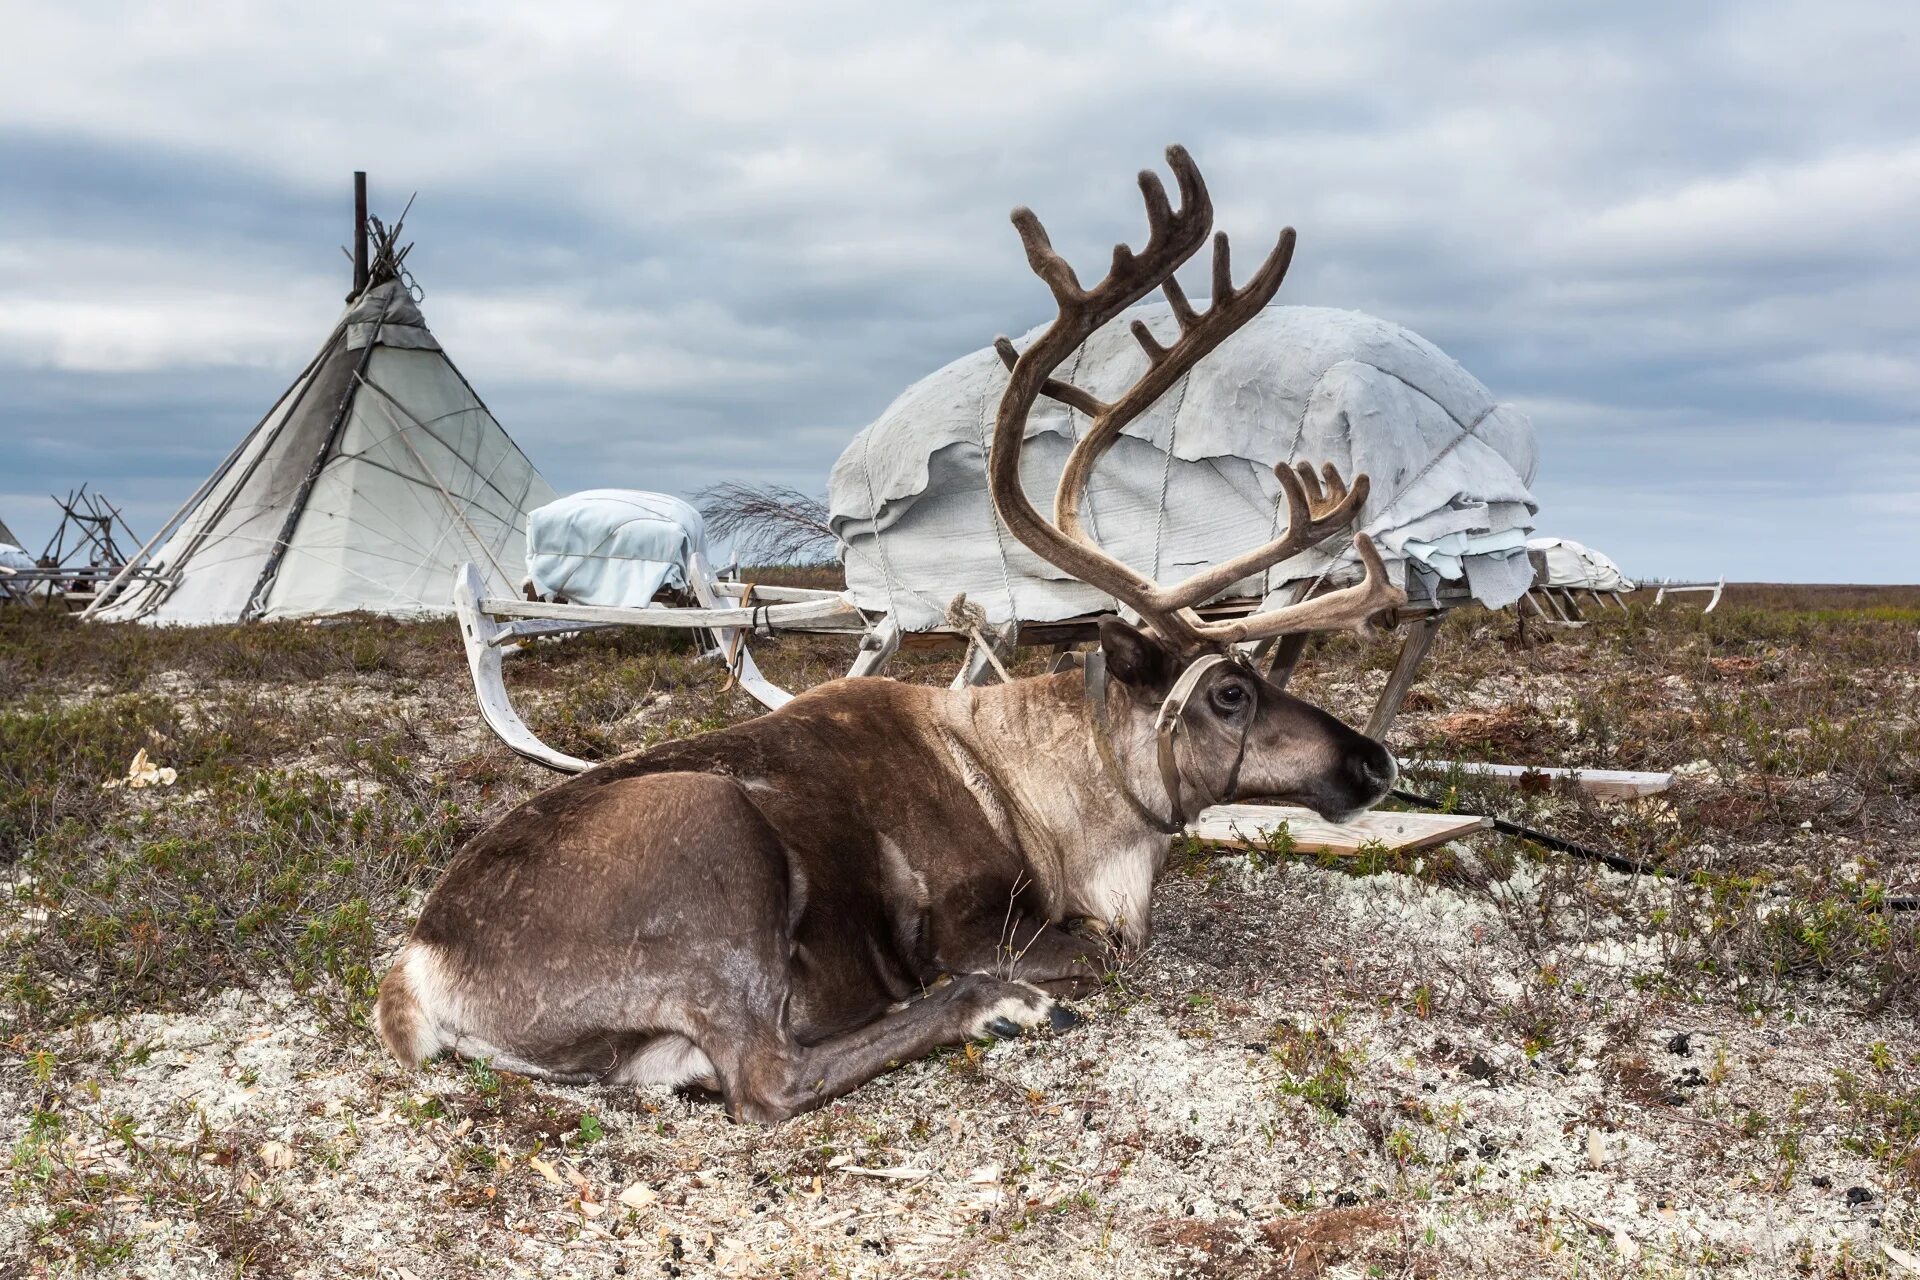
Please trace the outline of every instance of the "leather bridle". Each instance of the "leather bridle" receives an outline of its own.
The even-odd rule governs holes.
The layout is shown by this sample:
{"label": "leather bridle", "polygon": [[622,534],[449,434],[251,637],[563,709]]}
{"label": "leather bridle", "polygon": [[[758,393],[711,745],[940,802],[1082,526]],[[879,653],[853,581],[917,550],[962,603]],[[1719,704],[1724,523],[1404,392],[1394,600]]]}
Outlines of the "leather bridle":
{"label": "leather bridle", "polygon": [[[1212,671],[1223,665],[1246,666],[1237,659],[1214,653],[1198,658],[1184,670],[1162,702],[1154,721],[1158,769],[1171,809],[1171,817],[1161,817],[1133,792],[1113,746],[1108,707],[1108,678],[1104,651],[1096,648],[1082,657],[1083,683],[1094,731],[1095,744],[1102,764],[1134,812],[1155,829],[1170,834],[1181,832],[1200,810],[1233,798],[1255,715],[1249,714],[1241,731],[1223,795],[1215,795],[1204,781],[1185,777],[1178,766],[1177,747],[1181,735],[1189,733],[1184,719],[1190,702]],[[1189,809],[1185,794],[1191,789],[1202,802]]]}

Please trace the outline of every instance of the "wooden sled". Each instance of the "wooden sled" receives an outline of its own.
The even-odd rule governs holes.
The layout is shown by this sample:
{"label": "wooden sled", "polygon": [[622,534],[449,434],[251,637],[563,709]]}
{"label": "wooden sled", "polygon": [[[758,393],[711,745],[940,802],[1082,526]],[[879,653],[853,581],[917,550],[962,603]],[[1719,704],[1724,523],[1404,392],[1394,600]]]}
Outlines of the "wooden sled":
{"label": "wooden sled", "polygon": [[1710,595],[1702,614],[1711,613],[1720,601],[1725,587],[1724,576],[1715,582],[1693,581],[1695,582],[1663,580],[1653,585],[1656,591],[1654,604],[1661,604],[1668,594],[1703,593]]}
{"label": "wooden sled", "polygon": [[[974,686],[996,678],[1019,644],[1066,647],[1096,638],[1099,616],[997,627],[947,628],[905,637],[890,616],[865,614],[837,591],[753,585],[717,579],[699,562],[687,573],[700,607],[624,607],[566,604],[487,596],[484,577],[469,563],[456,576],[453,600],[479,705],[487,726],[516,754],[562,773],[579,773],[592,764],[542,742],[513,707],[506,686],[503,659],[528,641],[620,626],[662,627],[703,632],[712,637],[711,654],[723,661],[744,689],[772,711],[793,697],[761,674],[748,648],[749,638],[785,632],[858,636],[861,644],[847,676],[878,676],[903,642],[965,644],[966,654],[952,687]],[[1363,732],[1384,741],[1448,610],[1471,599],[1465,590],[1443,584],[1435,595],[1399,612],[1405,635],[1398,658]],[[1302,633],[1249,647],[1256,662],[1272,664],[1268,677],[1284,688],[1311,638]],[[1211,617],[1259,609],[1261,601],[1239,599],[1208,608]]]}

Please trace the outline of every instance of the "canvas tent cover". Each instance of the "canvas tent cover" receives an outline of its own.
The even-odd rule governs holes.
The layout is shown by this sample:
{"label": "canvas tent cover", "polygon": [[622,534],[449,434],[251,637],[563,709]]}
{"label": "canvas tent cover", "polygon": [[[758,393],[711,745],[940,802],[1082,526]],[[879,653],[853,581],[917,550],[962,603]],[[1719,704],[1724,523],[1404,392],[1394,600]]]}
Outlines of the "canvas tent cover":
{"label": "canvas tent cover", "polygon": [[1528,549],[1539,556],[1545,571],[1539,585],[1578,590],[1587,590],[1605,593],[1635,591],[1637,587],[1609,557],[1580,543],[1560,538],[1535,538],[1527,543]]}
{"label": "canvas tent cover", "polygon": [[555,495],[445,355],[405,286],[391,279],[366,290],[347,310],[312,363],[212,477],[152,558],[156,579],[135,582],[97,617],[165,623],[210,623],[314,616],[360,610],[396,615],[447,614],[454,570],[472,560],[501,593],[516,593],[524,576],[524,513]]}
{"label": "canvas tent cover", "polygon": [[[1394,578],[1418,598],[1440,579],[1465,582],[1479,601],[1496,608],[1518,599],[1533,581],[1524,545],[1534,511],[1535,442],[1531,424],[1436,347],[1402,327],[1358,312],[1272,305],[1225,342],[1125,432],[1103,459],[1088,490],[1086,521],[1103,548],[1160,581],[1179,579],[1277,536],[1285,517],[1273,464],[1302,460],[1372,476],[1372,493],[1357,522],[1378,544]],[[989,347],[962,358],[909,387],[839,458],[830,481],[831,526],[842,544],[850,596],[863,609],[891,612],[908,631],[938,627],[954,594],[964,592],[996,622],[1059,620],[1114,608],[1114,601],[1041,561],[1007,533],[992,511],[983,464],[1008,371]],[[1137,316],[1168,344],[1178,328],[1163,302],[1134,308],[1093,335],[1056,375],[1113,400],[1144,371],[1146,359],[1127,327]],[[1046,512],[1068,453],[1086,426],[1084,416],[1043,398],[1029,417],[1021,476],[1036,505]],[[1301,579],[1359,577],[1349,539],[1334,539],[1228,591],[1229,596],[1263,596]]]}
{"label": "canvas tent cover", "polygon": [[705,524],[697,509],[672,496],[633,490],[597,489],[562,497],[528,513],[528,565],[536,592],[544,599],[563,597],[570,603],[644,608],[664,586],[689,588],[694,556],[706,560]]}

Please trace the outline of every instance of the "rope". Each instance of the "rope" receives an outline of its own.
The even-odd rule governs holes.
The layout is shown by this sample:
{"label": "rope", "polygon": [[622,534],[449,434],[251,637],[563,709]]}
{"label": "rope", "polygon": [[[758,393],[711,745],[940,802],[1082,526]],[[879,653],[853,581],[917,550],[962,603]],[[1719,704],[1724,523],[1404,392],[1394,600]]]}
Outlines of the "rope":
{"label": "rope", "polygon": [[[476,478],[481,486],[505,497],[504,493],[492,483],[493,476],[509,458],[516,455],[509,451],[503,451],[485,475],[481,477],[472,463],[430,429],[426,427],[428,435],[446,447],[458,460],[467,464],[467,471],[470,478]],[[477,495],[463,498],[467,511],[477,507],[498,522],[502,529],[501,546],[504,550],[505,543],[524,518],[524,506],[518,503],[504,516],[487,508],[479,502]],[[372,458],[366,450],[355,456],[359,462],[365,465],[381,467],[409,482],[408,493],[421,508],[423,514],[427,514],[425,503],[419,502],[419,495],[413,490],[421,484],[415,477],[404,476]],[[439,534],[435,538],[431,545],[427,547],[422,558],[423,563],[438,555],[441,546],[453,530],[453,526],[442,523]],[[501,567],[492,554],[488,544],[480,538],[482,553],[495,563],[497,569]],[[389,602],[399,597],[401,588],[397,586],[389,598]],[[376,384],[367,379],[367,385],[386,395],[384,391]],[[502,584],[511,590],[516,584],[507,579]],[[429,478],[437,478],[436,473],[427,468]],[[474,527],[469,523],[470,531]]]}
{"label": "rope", "polygon": [[875,543],[881,559],[881,574],[887,590],[889,616],[896,620],[900,617],[894,593],[894,579],[886,549],[881,527],[882,523],[881,512],[874,487],[870,464],[872,433],[870,429],[862,433],[862,471],[868,494]]}
{"label": "rope", "polygon": [[[738,677],[740,655],[745,649],[749,628],[738,629],[724,657],[728,671],[728,679],[723,688],[723,692],[732,687]],[[750,606],[755,584],[748,582],[741,594],[739,600],[742,607]]]}
{"label": "rope", "polygon": [[1171,419],[1168,444],[1164,456],[1156,523],[1152,577],[1158,582],[1161,572],[1162,550],[1172,463],[1178,439],[1178,423],[1191,377],[1190,372],[1180,380]]}
{"label": "rope", "polygon": [[[994,535],[1003,584],[1007,597],[1010,622],[1018,622],[1019,612],[1013,586],[1002,524],[990,496],[986,510],[988,521]],[[990,446],[986,426],[989,407],[994,403],[984,391],[979,425],[980,445],[983,463],[987,461]],[[956,604],[965,599],[963,595],[956,598]],[[985,610],[980,610],[983,623]]]}
{"label": "rope", "polygon": [[955,596],[946,608],[945,623],[954,630],[970,635],[970,643],[983,653],[1003,682],[1012,682],[1012,678],[983,634],[983,630],[989,623],[984,607],[969,601],[964,592]]}
{"label": "rope", "polygon": [[[510,590],[516,586],[493,553],[491,546],[479,534],[439,477],[426,462],[412,442],[407,433],[393,417],[389,399],[384,392],[379,392],[379,405],[383,413],[395,428],[395,433],[416,463],[438,489],[452,514],[456,517],[494,569],[498,580]],[[396,408],[424,430],[425,426],[402,406],[395,404]],[[365,378],[355,374],[363,384],[370,385]]]}
{"label": "rope", "polygon": [[[1468,438],[1474,438],[1478,428],[1497,407],[1497,403],[1489,404],[1471,424],[1463,423],[1434,396],[1399,375],[1375,365],[1368,365],[1375,371],[1393,378],[1441,409],[1456,426],[1457,432],[1453,439],[1433,454],[1420,469],[1405,480],[1379,504],[1380,509],[1389,508],[1443,459]],[[1345,534],[1345,545],[1330,557],[1324,568],[1308,583],[1306,591],[1300,598],[1306,599],[1325,582],[1333,569],[1347,562],[1352,548],[1353,534]],[[1304,441],[1305,421],[1315,393],[1328,375],[1324,371],[1306,398],[1297,423],[1294,438],[1288,449],[1287,464],[1292,466]],[[1280,501],[1275,498],[1273,531],[1277,538]],[[1270,565],[1263,586],[1271,594]]]}

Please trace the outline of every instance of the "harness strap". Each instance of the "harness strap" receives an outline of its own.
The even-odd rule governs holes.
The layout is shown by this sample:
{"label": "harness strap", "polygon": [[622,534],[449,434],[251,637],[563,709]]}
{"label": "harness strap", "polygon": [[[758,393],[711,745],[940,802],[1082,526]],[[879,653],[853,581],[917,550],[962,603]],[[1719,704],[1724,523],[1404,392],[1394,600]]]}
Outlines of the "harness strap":
{"label": "harness strap", "polygon": [[1094,730],[1094,740],[1101,762],[1129,805],[1142,820],[1163,833],[1174,834],[1183,831],[1187,823],[1179,810],[1179,793],[1177,789],[1169,791],[1175,811],[1171,819],[1161,817],[1136,796],[1118,760],[1112,740],[1107,703],[1108,685],[1104,652],[1097,647],[1082,657],[1083,684]]}
{"label": "harness strap", "polygon": [[[1215,668],[1232,660],[1222,655],[1210,654],[1197,659],[1185,669],[1163,702],[1156,719],[1157,756],[1160,774],[1171,801],[1174,815],[1184,826],[1199,810],[1221,802],[1202,781],[1185,778],[1180,771],[1177,758],[1177,740],[1185,727],[1184,718],[1190,701]],[[1240,737],[1237,751],[1227,779],[1226,796],[1232,797],[1243,761],[1252,720],[1250,715]],[[1189,811],[1185,801],[1185,791],[1189,786],[1198,793],[1201,803]]]}
{"label": "harness strap", "polygon": [[[1201,809],[1223,802],[1200,781],[1185,779],[1180,770],[1177,755],[1177,740],[1182,732],[1188,704],[1216,667],[1236,661],[1228,656],[1213,654],[1202,656],[1184,670],[1159,708],[1155,725],[1158,770],[1171,807],[1171,816],[1163,819],[1135,795],[1118,760],[1112,740],[1107,703],[1108,684],[1104,652],[1096,648],[1083,657],[1083,683],[1094,729],[1095,744],[1102,763],[1135,813],[1158,830],[1170,834],[1181,832]],[[1224,798],[1229,799],[1235,794],[1253,720],[1250,714],[1240,735],[1235,756],[1227,777]],[[1198,793],[1201,803],[1189,809],[1185,800],[1189,786]]]}

